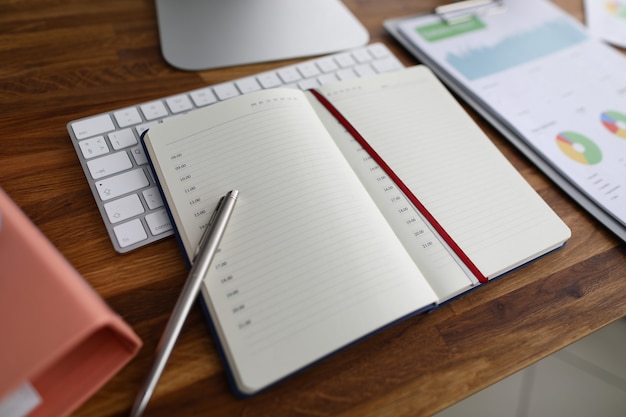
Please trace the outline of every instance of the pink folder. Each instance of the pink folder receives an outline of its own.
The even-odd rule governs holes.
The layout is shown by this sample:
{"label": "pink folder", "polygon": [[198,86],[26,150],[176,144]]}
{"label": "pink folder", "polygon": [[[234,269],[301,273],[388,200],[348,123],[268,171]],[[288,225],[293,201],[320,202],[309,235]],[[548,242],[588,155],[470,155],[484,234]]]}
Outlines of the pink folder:
{"label": "pink folder", "polygon": [[0,188],[0,406],[16,399],[16,390],[26,384],[40,397],[40,403],[26,415],[30,417],[68,415],[122,368],[139,350],[142,342],[133,331],[99,296],[15,204],[4,191]]}

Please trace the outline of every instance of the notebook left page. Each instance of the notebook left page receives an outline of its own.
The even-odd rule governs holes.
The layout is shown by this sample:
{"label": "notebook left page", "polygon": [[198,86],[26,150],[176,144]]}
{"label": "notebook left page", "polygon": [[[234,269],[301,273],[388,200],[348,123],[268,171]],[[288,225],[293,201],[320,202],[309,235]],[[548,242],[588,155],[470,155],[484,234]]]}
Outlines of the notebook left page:
{"label": "notebook left page", "polygon": [[293,90],[267,90],[229,100],[159,126],[148,132],[145,143],[185,249],[190,258],[217,200],[228,190],[239,189],[240,196],[217,255],[203,284],[203,297],[238,389],[245,394],[253,393],[383,326],[433,304],[436,297],[327,133],[302,92]]}

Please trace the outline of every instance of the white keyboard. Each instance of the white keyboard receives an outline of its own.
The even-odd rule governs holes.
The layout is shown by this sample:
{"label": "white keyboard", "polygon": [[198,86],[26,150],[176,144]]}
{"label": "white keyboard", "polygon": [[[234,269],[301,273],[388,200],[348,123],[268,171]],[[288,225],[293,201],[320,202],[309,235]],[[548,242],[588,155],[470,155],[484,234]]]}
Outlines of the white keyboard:
{"label": "white keyboard", "polygon": [[119,253],[127,252],[171,235],[173,230],[139,139],[142,133],[155,124],[164,122],[168,118],[242,94],[262,89],[281,87],[290,87],[304,90],[340,80],[362,77],[378,73],[393,71],[403,67],[399,60],[382,44],[378,43],[349,51],[318,58],[239,79],[124,108],[68,122],[67,128],[113,245]]}

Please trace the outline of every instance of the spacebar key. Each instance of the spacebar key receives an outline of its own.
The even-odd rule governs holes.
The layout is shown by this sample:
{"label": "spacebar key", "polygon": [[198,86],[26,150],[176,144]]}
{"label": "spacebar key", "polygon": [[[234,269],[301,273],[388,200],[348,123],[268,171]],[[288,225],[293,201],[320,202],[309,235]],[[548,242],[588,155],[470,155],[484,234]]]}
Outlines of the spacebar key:
{"label": "spacebar key", "polygon": [[96,185],[101,200],[106,201],[118,197],[127,193],[141,189],[149,185],[149,182],[142,167],[111,177],[107,178],[97,182]]}

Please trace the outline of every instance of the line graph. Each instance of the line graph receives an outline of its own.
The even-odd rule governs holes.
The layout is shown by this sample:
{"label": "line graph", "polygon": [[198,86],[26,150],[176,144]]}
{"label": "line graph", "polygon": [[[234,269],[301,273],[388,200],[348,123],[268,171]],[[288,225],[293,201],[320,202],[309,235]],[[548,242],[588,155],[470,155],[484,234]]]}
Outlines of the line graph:
{"label": "line graph", "polygon": [[487,46],[477,46],[467,47],[463,50],[453,53],[448,53],[446,57],[447,62],[460,72],[470,81],[500,72],[545,56],[579,43],[587,39],[586,34],[566,19],[556,19],[542,24],[531,30],[518,33],[505,37],[497,43]]}

